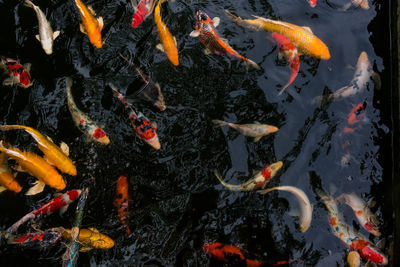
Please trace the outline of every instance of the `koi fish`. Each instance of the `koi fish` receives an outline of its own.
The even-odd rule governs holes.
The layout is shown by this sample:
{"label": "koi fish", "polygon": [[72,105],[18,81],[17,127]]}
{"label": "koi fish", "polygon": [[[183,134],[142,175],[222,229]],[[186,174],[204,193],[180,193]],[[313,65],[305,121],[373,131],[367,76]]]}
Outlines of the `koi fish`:
{"label": "koi fish", "polygon": [[13,59],[4,57],[2,57],[1,60],[0,67],[1,67],[7,71],[9,75],[9,78],[8,78],[3,81],[3,85],[7,85],[6,86],[15,84],[21,87],[26,88],[30,87],[32,85],[30,73],[29,73],[31,66],[30,62],[23,65],[22,65],[17,61]]}
{"label": "koi fish", "polygon": [[116,87],[111,84],[108,84],[114,92],[114,96],[116,97],[124,104],[125,108],[129,110],[129,118],[137,136],[137,137],[141,139],[148,144],[151,145],[154,149],[158,150],[161,146],[158,138],[156,125],[150,122],[151,121],[140,112],[137,113],[134,109],[133,105],[127,102],[122,94],[118,91]]}
{"label": "koi fish", "polygon": [[37,183],[27,191],[26,195],[34,195],[42,192],[46,184],[55,189],[60,190],[65,190],[66,184],[61,175],[57,171],[57,170],[48,163],[42,158],[34,153],[30,152],[23,152],[16,148],[5,148],[2,141],[0,141],[0,151],[3,152],[13,159],[25,170],[38,179]]}
{"label": "koi fish", "polygon": [[132,5],[134,9],[134,13],[132,17],[132,26],[133,28],[137,28],[148,16],[152,13],[156,3],[156,0],[140,0],[139,5],[135,0],[131,0]]}
{"label": "koi fish", "polygon": [[355,129],[353,126],[358,123],[362,120],[364,119],[366,110],[367,103],[365,101],[361,103],[360,103],[354,107],[353,107],[348,116],[347,123],[349,124],[343,129],[343,133],[350,133],[354,131]]}
{"label": "koi fish", "polygon": [[367,204],[359,197],[354,193],[348,194],[344,193],[336,199],[343,202],[352,208],[355,215],[357,219],[364,229],[376,236],[380,237],[381,233],[379,232],[378,225],[379,221],[376,216],[376,215],[372,213]]}
{"label": "koi fish", "polygon": [[358,252],[356,251],[352,251],[350,252],[349,252],[347,257],[347,261],[350,267],[359,267],[361,263],[360,258],[360,256]]}
{"label": "koi fish", "polygon": [[74,0],[77,7],[79,11],[82,21],[83,24],[80,24],[80,31],[83,33],[88,35],[90,41],[94,46],[101,49],[104,43],[101,38],[101,31],[104,25],[103,18],[101,17],[95,18],[94,16],[96,15],[94,10],[90,6],[86,7],[84,3],[82,1],[78,0]]}
{"label": "koi fish", "polygon": [[351,243],[350,248],[354,250],[357,250],[361,257],[370,261],[377,264],[386,265],[388,264],[388,260],[379,249],[368,241],[366,240],[355,240]]}
{"label": "koi fish", "polygon": [[265,166],[262,171],[261,171],[257,173],[250,179],[246,182],[242,184],[238,185],[233,185],[225,183],[222,178],[220,174],[217,170],[214,170],[214,173],[221,184],[231,190],[236,191],[250,191],[260,189],[264,189],[266,185],[276,174],[283,165],[283,161],[278,161],[278,162]]}
{"label": "koi fish", "polygon": [[157,45],[157,48],[162,51],[166,53],[168,58],[170,61],[174,66],[178,66],[179,64],[178,52],[177,48],[176,39],[172,35],[165,24],[163,22],[161,18],[161,14],[160,7],[161,9],[161,4],[167,1],[168,0],[159,0],[158,3],[155,8],[154,13],[154,19],[157,29],[161,43]]}
{"label": "koi fish", "polygon": [[310,28],[306,27],[302,27],[286,22],[273,20],[260,17],[252,15],[256,19],[243,19],[233,14],[226,10],[226,14],[234,20],[234,22],[240,25],[257,30],[262,29],[269,32],[275,32],[283,35],[295,44],[298,50],[310,56],[325,60],[330,59],[330,53],[328,48],[318,37],[314,35]]}
{"label": "koi fish", "polygon": [[244,57],[237,52],[228,44],[226,40],[222,38],[216,28],[219,24],[220,20],[217,16],[212,21],[210,18],[203,10],[199,10],[196,12],[197,20],[195,30],[190,33],[190,37],[199,37],[200,42],[206,47],[206,54],[213,53],[219,55],[225,55],[233,57],[242,60],[247,64],[248,64],[257,69],[261,69],[256,63],[251,60]]}
{"label": "koi fish", "polygon": [[24,246],[24,247],[37,248],[48,248],[56,244],[61,238],[61,233],[57,231],[49,230],[42,232],[28,233],[21,236],[17,238],[8,240],[8,244]]}
{"label": "koi fish", "polygon": [[24,216],[11,226],[7,230],[7,232],[12,233],[16,232],[20,225],[21,225],[27,221],[35,218],[39,218],[45,215],[51,215],[54,211],[58,210],[62,213],[66,211],[70,203],[74,202],[78,198],[82,191],[77,189],[71,190],[54,198],[45,204],[29,213]]}
{"label": "koi fish", "polygon": [[17,125],[0,125],[0,130],[3,131],[22,129],[28,133],[34,138],[37,143],[39,148],[44,154],[46,158],[49,163],[55,166],[61,171],[70,175],[75,176],[77,172],[76,168],[71,159],[56,145],[47,137],[43,135],[38,131],[32,128],[27,126]]}
{"label": "koi fish", "polygon": [[22,188],[14,178],[8,166],[7,155],[4,153],[0,153],[0,192],[4,191],[5,190],[9,190],[18,193],[20,192]]}
{"label": "koi fish", "polygon": [[369,9],[369,5],[368,0],[351,0],[352,4],[365,10],[368,10]]}
{"label": "koi fish", "polygon": [[120,176],[117,181],[116,188],[116,195],[114,201],[114,205],[118,210],[118,214],[121,222],[126,228],[126,232],[129,236],[131,233],[131,231],[128,225],[129,221],[129,201],[130,199],[128,189],[128,185],[127,178],[124,176]]}
{"label": "koi fish", "polygon": [[[114,241],[108,236],[99,232],[96,228],[91,228],[87,229],[80,229],[79,234],[79,241],[80,247],[79,251],[82,252],[87,252],[93,249],[108,249],[113,247],[114,245]],[[57,228],[54,229],[56,229],[62,233],[62,237],[66,239],[71,239],[72,231],[71,229],[65,229],[61,227]]]}
{"label": "koi fish", "polygon": [[242,134],[246,136],[253,137],[255,142],[259,141],[262,137],[267,135],[271,133],[277,132],[279,130],[277,127],[265,124],[261,124],[258,122],[253,123],[255,124],[244,124],[242,125],[238,124],[230,123],[220,120],[212,120],[212,121],[216,126],[217,127],[227,125]]}
{"label": "koi fish", "polygon": [[300,65],[300,61],[298,52],[296,46],[287,38],[283,35],[278,33],[273,33],[272,36],[278,43],[279,45],[279,57],[280,57],[284,56],[288,61],[291,67],[291,75],[289,80],[287,84],[283,87],[279,93],[279,95],[283,93],[286,88],[294,81],[298,73]]}
{"label": "koi fish", "polygon": [[307,0],[307,1],[310,5],[311,7],[315,7],[317,3],[317,0]]}
{"label": "koi fish", "polygon": [[39,7],[35,5],[30,1],[29,0],[25,0],[25,5],[32,8],[36,13],[38,21],[39,27],[39,35],[36,35],[37,40],[41,43],[43,49],[44,49],[45,53],[49,55],[52,54],[53,45],[53,41],[57,38],[60,33],[60,31],[53,32],[53,31],[50,24],[47,20],[45,15]]}
{"label": "koi fish", "polygon": [[106,145],[110,143],[109,137],[106,134],[103,129],[98,126],[90,119],[80,110],[79,110],[74,101],[71,91],[72,83],[73,83],[72,79],[68,78],[66,80],[68,107],[73,119],[75,124],[79,129],[83,133],[93,140]]}
{"label": "koi fish", "polygon": [[312,207],[308,198],[304,191],[298,188],[291,186],[277,186],[279,187],[275,187],[263,190],[258,191],[258,193],[263,194],[265,194],[274,190],[278,190],[285,191],[293,193],[296,197],[300,205],[301,212],[300,219],[300,228],[301,232],[303,232],[307,231],[310,226],[312,218]]}

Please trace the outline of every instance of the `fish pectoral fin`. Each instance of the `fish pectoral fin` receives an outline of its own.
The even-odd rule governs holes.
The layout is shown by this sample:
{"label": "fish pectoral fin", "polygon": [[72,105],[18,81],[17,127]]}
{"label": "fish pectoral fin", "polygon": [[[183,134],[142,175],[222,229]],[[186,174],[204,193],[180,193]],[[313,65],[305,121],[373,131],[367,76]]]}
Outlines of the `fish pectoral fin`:
{"label": "fish pectoral fin", "polygon": [[262,137],[263,136],[258,136],[254,138],[254,142],[258,142]]}
{"label": "fish pectoral fin", "polygon": [[313,34],[313,33],[310,27],[306,26],[301,27],[310,33]]}
{"label": "fish pectoral fin", "polygon": [[0,193],[2,193],[2,192],[7,190],[5,187],[1,186],[0,187]]}
{"label": "fish pectoral fin", "polygon": [[371,78],[374,83],[375,88],[379,90],[381,89],[381,82],[380,75],[378,73],[374,72],[373,72],[371,76]]}
{"label": "fish pectoral fin", "polygon": [[53,33],[53,40],[54,40],[59,36],[60,32],[61,31],[56,31],[54,32]]}
{"label": "fish pectoral fin", "polygon": [[67,156],[69,156],[69,147],[65,142],[61,142],[60,144],[60,148],[63,153]]}
{"label": "fish pectoral fin", "polygon": [[207,55],[211,54],[212,52],[207,48],[205,49],[204,50],[204,54]]}
{"label": "fish pectoral fin", "polygon": [[95,233],[99,233],[98,229],[97,229],[93,227],[87,229],[89,229],[89,230]]}
{"label": "fish pectoral fin", "polygon": [[26,63],[25,62],[24,67],[27,72],[29,72],[31,68],[31,63]]}
{"label": "fish pectoral fin", "polygon": [[156,45],[156,48],[163,52],[165,52],[163,45],[160,43]]}
{"label": "fish pectoral fin", "polygon": [[35,35],[36,39],[40,42],[41,40],[39,34]]}
{"label": "fish pectoral fin", "polygon": [[176,37],[173,37],[174,43],[176,47],[177,45]]}
{"label": "fish pectoral fin", "polygon": [[98,17],[97,20],[99,24],[100,29],[101,31],[104,25],[104,22],[102,17]]}
{"label": "fish pectoral fin", "polygon": [[10,86],[14,85],[16,82],[19,82],[15,80],[14,77],[10,77],[8,78],[3,81],[3,85]]}
{"label": "fish pectoral fin", "polygon": [[82,252],[88,252],[93,249],[92,247],[88,246],[84,246],[80,247],[79,251]]}
{"label": "fish pectoral fin", "polygon": [[16,165],[11,167],[14,171],[19,172],[27,172],[23,167],[19,165]]}
{"label": "fish pectoral fin", "polygon": [[218,17],[214,17],[212,20],[214,27],[217,27],[220,23],[220,18]]}
{"label": "fish pectoral fin", "polygon": [[131,4],[135,11],[135,13],[138,7],[138,5],[136,1],[134,0],[129,1],[131,2]]}
{"label": "fish pectoral fin", "polygon": [[88,7],[88,9],[93,16],[96,16],[96,12],[95,11],[91,5],[86,6]]}
{"label": "fish pectoral fin", "polygon": [[87,32],[83,24],[80,24],[80,31],[85,34],[87,34]]}
{"label": "fish pectoral fin", "polygon": [[190,34],[191,37],[198,37],[200,33],[199,31],[195,30],[193,30]]}
{"label": "fish pectoral fin", "polygon": [[26,195],[35,195],[42,192],[44,190],[45,184],[45,183],[39,180],[33,184],[35,185],[31,187],[25,194]]}

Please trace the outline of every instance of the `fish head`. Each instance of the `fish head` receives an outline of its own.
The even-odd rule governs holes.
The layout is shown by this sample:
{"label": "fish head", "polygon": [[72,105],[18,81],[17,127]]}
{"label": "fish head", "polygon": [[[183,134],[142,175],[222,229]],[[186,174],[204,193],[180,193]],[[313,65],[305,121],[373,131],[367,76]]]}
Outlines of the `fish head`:
{"label": "fish head", "polygon": [[202,10],[198,10],[196,13],[197,20],[196,29],[199,30],[204,28],[205,29],[209,29],[212,24],[213,26],[213,23],[210,17]]}
{"label": "fish head", "polygon": [[106,134],[101,128],[96,128],[91,135],[97,141],[101,143],[106,145],[110,143],[109,137]]}
{"label": "fish head", "polygon": [[361,66],[359,65],[364,65],[364,64],[368,66],[369,67],[371,65],[369,60],[368,57],[367,53],[364,50],[360,55],[358,59],[357,65],[357,69]]}
{"label": "fish head", "polygon": [[282,168],[283,164],[282,160],[277,162],[269,165],[268,168],[269,169],[271,173],[271,177],[275,176],[278,171]]}
{"label": "fish head", "polygon": [[279,129],[279,128],[274,126],[268,125],[267,128],[266,133],[268,134],[277,132]]}
{"label": "fish head", "polygon": [[224,246],[225,245],[219,242],[215,242],[213,243],[205,243],[203,246],[203,251],[219,259],[224,259],[225,257],[223,249]]}
{"label": "fish head", "polygon": [[360,260],[360,256],[358,252],[356,251],[353,251],[349,252],[349,253],[347,257],[347,261],[350,267],[359,267],[361,262]]}

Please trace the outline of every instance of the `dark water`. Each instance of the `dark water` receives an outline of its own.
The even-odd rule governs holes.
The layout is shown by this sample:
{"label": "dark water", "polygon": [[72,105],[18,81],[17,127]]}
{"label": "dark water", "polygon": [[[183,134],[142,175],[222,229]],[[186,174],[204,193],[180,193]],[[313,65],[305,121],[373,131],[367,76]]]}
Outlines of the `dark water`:
{"label": "dark water", "polygon": [[[116,245],[111,250],[80,253],[79,266],[219,266],[201,250],[204,243],[218,241],[241,246],[271,261],[302,258],[292,266],[344,266],[348,249],[332,233],[325,208],[313,189],[319,182],[327,190],[335,186],[337,194],[353,192],[377,203],[373,210],[378,213],[386,245],[383,250],[387,256],[393,236],[391,190],[392,159],[391,155],[390,56],[390,1],[372,1],[370,9],[366,11],[352,7],[344,13],[336,9],[346,4],[348,0],[318,1],[317,8],[311,8],[305,0],[178,1],[162,5],[162,18],[177,40],[181,65],[173,68],[165,54],[155,48],[159,40],[152,15],[135,31],[130,26],[133,10],[128,1],[87,1],[106,22],[102,34],[108,40],[102,49],[95,49],[79,30],[80,17],[72,1],[38,0],[36,4],[45,12],[54,30],[61,30],[61,35],[56,39],[53,56],[46,56],[35,36],[38,31],[36,14],[21,1],[0,1],[0,55],[32,63],[33,86],[28,89],[1,86],[0,119],[3,123],[29,125],[48,135],[57,143],[64,141],[69,145],[71,157],[78,167],[78,177],[66,177],[68,190],[90,185],[84,227],[94,227],[113,238]],[[265,32],[258,32],[235,25],[224,13],[225,8],[247,19],[251,14],[307,26],[329,47],[332,58],[325,62],[303,55],[298,77],[285,93],[278,97],[279,91],[289,78],[290,69],[277,61],[277,48]],[[114,98],[107,83],[112,82],[124,93],[132,93],[140,81],[134,72],[117,54],[130,55],[142,70],[160,84],[167,104],[167,110],[161,113],[142,98],[133,99],[136,107],[157,124],[162,148],[157,152],[135,137],[123,106]],[[239,184],[266,165],[279,160],[284,162],[283,168],[268,186],[289,185],[304,189],[314,207],[311,228],[303,234],[299,230],[298,218],[289,216],[289,211],[297,207],[295,199],[288,193],[274,193],[264,196],[254,193],[229,192],[219,184],[212,171],[217,168],[229,183]],[[241,62],[216,55],[204,55],[202,45],[197,38],[188,37],[195,23],[195,11],[204,9],[211,18],[217,16],[222,19],[218,30],[238,52],[261,65],[261,71],[246,70]],[[380,91],[371,82],[364,92],[348,99],[320,107],[309,101],[324,92],[334,91],[348,84],[355,71],[347,66],[355,66],[361,51],[366,51],[375,71],[381,75],[382,86]],[[55,190],[47,188],[37,196],[27,197],[23,193],[35,179],[25,174],[19,174],[17,180],[25,187],[21,194],[6,192],[0,195],[0,229],[5,229],[22,216],[52,198]],[[104,128],[112,141],[108,146],[91,143],[74,125],[66,103],[65,79],[69,75],[75,80],[73,92],[77,105]],[[59,265],[65,246],[61,245],[45,251],[32,251],[4,245],[0,247],[0,266]],[[239,123],[258,121],[280,127],[279,132],[255,142],[226,128],[214,128],[211,119],[222,119]],[[113,205],[116,179],[122,174],[128,177],[132,199],[130,209],[132,237],[127,237]],[[351,134],[341,135],[351,108],[365,99],[367,103],[366,120]],[[61,217],[57,213],[44,219],[40,228],[62,226],[70,229],[73,219],[74,207]],[[25,150],[38,151],[30,136],[18,131],[7,135],[8,141]],[[344,152],[340,146],[347,141],[351,142],[350,150],[353,157],[345,167],[340,164]],[[360,229],[350,208],[340,205],[347,223]],[[374,243],[380,239],[369,236]]]}

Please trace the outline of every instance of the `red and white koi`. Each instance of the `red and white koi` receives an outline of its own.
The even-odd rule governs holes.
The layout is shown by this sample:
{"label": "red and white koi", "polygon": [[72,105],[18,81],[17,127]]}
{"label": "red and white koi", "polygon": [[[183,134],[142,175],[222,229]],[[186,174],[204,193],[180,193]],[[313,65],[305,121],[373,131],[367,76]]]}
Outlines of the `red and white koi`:
{"label": "red and white koi", "polygon": [[8,244],[18,245],[26,247],[35,248],[48,248],[57,243],[61,238],[62,237],[62,233],[58,231],[51,230],[47,230],[43,232],[28,233],[23,235],[17,238],[11,238],[8,240]]}
{"label": "red and white koi", "polygon": [[73,202],[78,198],[82,191],[78,189],[74,189],[76,190],[71,190],[67,192],[56,197],[40,207],[27,214],[20,219],[10,227],[7,230],[7,232],[12,233],[16,232],[20,225],[31,219],[38,218],[44,215],[48,215],[52,214],[55,210],[60,210],[61,213],[65,212],[69,205],[69,204]]}
{"label": "red and white koi", "polygon": [[344,134],[353,132],[356,128],[359,122],[361,122],[365,117],[365,116],[367,104],[364,100],[364,102],[360,103],[354,107],[352,109],[348,115],[347,122],[348,125],[345,127],[344,128],[342,133]]}
{"label": "red and white koi", "polygon": [[211,52],[218,55],[225,55],[240,59],[246,63],[257,69],[261,69],[256,63],[249,59],[241,55],[237,52],[229,45],[225,39],[222,38],[216,28],[221,20],[216,16],[212,21],[210,18],[203,10],[199,10],[196,12],[197,20],[195,30],[190,33],[190,37],[199,37],[200,42],[206,47],[206,54]]}
{"label": "red and white koi", "polygon": [[273,32],[272,37],[278,42],[279,48],[279,57],[285,57],[289,63],[291,67],[291,75],[289,80],[287,84],[283,87],[279,93],[279,95],[283,93],[286,88],[294,81],[299,71],[300,63],[299,54],[296,47],[288,38],[281,34]]}
{"label": "red and white koi", "polygon": [[124,104],[125,108],[129,110],[129,118],[131,122],[137,136],[155,149],[157,150],[161,147],[157,133],[157,128],[155,124],[154,124],[146,117],[140,112],[136,112],[132,104],[127,102],[124,96],[118,91],[116,87],[109,83],[110,88],[114,91],[114,96],[116,97]]}
{"label": "red and white koi", "polygon": [[67,97],[68,107],[73,119],[75,124],[79,129],[81,131],[93,140],[106,145],[110,143],[109,137],[106,134],[103,129],[98,126],[90,119],[80,110],[79,110],[74,101],[71,91],[72,84],[73,82],[71,78],[66,78]]}
{"label": "red and white koi", "polygon": [[9,76],[9,78],[8,78],[3,81],[3,85],[17,85],[21,87],[26,88],[30,87],[32,85],[31,78],[29,71],[30,71],[31,66],[30,62],[23,65],[19,62],[15,60],[10,58],[3,57],[1,58],[0,67],[1,67],[6,70]]}
{"label": "red and white koi", "polygon": [[278,161],[278,162],[265,166],[262,171],[257,172],[253,177],[246,182],[242,184],[238,185],[234,185],[228,184],[224,182],[220,174],[217,170],[214,170],[214,173],[222,185],[233,191],[250,191],[254,190],[263,189],[266,185],[276,174],[283,165],[283,161]]}
{"label": "red and white koi", "polygon": [[132,17],[132,28],[136,28],[153,12],[155,5],[158,2],[155,0],[140,0],[139,4],[137,4],[136,0],[131,0],[132,5],[134,9],[134,13]]}

